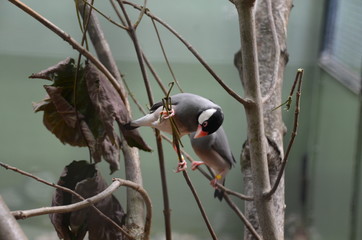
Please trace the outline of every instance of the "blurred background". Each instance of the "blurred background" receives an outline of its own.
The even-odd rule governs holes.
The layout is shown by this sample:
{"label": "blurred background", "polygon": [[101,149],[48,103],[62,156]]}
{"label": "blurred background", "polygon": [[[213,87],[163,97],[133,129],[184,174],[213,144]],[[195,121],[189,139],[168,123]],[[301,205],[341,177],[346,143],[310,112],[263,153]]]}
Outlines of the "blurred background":
{"label": "blurred background", "polygon": [[[356,172],[361,172],[356,167],[356,156],[361,147],[356,143],[359,136],[359,97],[362,50],[362,29],[360,25],[362,18],[362,4],[360,0],[333,1],[295,0],[288,23],[288,43],[289,61],[285,74],[283,100],[287,97],[297,69],[304,68],[305,72],[298,134],[286,170],[286,239],[323,239],[334,240],[349,239],[352,214],[362,219],[362,208],[351,211],[352,195],[356,192],[361,200],[361,193],[356,190]],[[31,103],[42,100],[45,95],[44,85],[50,82],[37,79],[27,79],[30,75],[55,64],[69,56],[77,59],[78,54],[63,40],[7,1],[0,0],[0,161],[32,173],[51,182],[56,182],[64,166],[75,160],[89,159],[88,150],[61,144],[42,124],[42,113],[34,114]],[[175,1],[149,0],[147,7],[157,16],[165,21],[186,38],[228,85],[241,95],[243,91],[237,71],[233,65],[233,57],[240,47],[240,42],[236,10],[228,0],[191,0]],[[225,115],[224,127],[237,163],[228,176],[226,183],[227,187],[243,192],[239,158],[242,146],[246,138],[245,117],[243,107],[227,94],[178,40],[163,28],[159,27],[162,40],[176,76],[185,91],[195,93],[211,99],[223,107]],[[174,173],[178,161],[171,146],[165,142],[166,170],[172,214],[172,227],[177,239],[210,239],[194,200],[181,174]],[[13,172],[0,168],[0,193],[11,210],[50,206],[53,189]],[[131,90],[145,108],[148,102],[133,45],[127,34],[100,17],[102,26],[118,64],[119,68]],[[213,198],[213,190],[206,179],[197,172],[188,172],[205,206],[208,216],[220,239],[227,240],[242,239],[243,232],[242,224],[226,204]],[[154,209],[152,239],[161,239],[164,231],[163,209],[157,153],[140,152],[144,186],[152,198]],[[23,1],[80,42],[81,37],[73,1],[43,1],[28,1]],[[172,81],[150,20],[144,17],[137,31],[141,46],[165,83]],[[30,239],[50,239],[56,235],[47,215],[19,221]],[[123,167],[111,176],[106,162],[101,162],[99,166],[105,179],[110,183],[112,177],[124,177]],[[96,2],[96,6],[113,19],[117,19],[108,1]],[[152,129],[141,128],[142,137],[156,150]],[[284,121],[288,129],[292,127],[294,111],[284,112]],[[116,194],[125,208],[125,192],[122,188]],[[164,96],[153,81],[155,99],[160,99]],[[186,136],[183,141],[187,151],[196,159]],[[132,104],[134,119],[143,114]],[[362,238],[361,220],[357,229],[357,240]],[[128,8],[134,20],[139,12]],[[236,200],[239,206],[243,207],[243,202]],[[285,139],[285,145],[289,138],[290,130]],[[135,1],[141,5],[144,1]]]}

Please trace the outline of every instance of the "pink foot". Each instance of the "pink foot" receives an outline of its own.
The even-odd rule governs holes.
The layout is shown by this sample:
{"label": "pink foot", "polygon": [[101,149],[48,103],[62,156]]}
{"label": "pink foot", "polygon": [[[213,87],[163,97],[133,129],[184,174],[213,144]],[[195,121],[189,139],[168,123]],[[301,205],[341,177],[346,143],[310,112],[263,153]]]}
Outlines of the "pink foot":
{"label": "pink foot", "polygon": [[167,119],[174,116],[175,114],[175,113],[174,109],[169,110],[171,111],[162,111],[160,114],[163,119]]}
{"label": "pink foot", "polygon": [[217,188],[218,180],[219,179],[215,178],[214,179],[210,181],[210,185],[214,188],[216,189]]}
{"label": "pink foot", "polygon": [[198,167],[199,166],[205,164],[203,161],[193,161],[191,167],[192,170],[196,170]]}
{"label": "pink foot", "polygon": [[183,158],[182,162],[179,162],[176,170],[176,173],[183,171],[187,169],[187,164],[185,160]]}

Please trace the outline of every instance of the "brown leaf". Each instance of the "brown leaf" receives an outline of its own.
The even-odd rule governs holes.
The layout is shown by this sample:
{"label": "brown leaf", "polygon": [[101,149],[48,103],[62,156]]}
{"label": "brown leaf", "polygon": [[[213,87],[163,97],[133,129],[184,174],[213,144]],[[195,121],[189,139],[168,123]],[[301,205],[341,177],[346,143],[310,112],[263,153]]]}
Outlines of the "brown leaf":
{"label": "brown leaf", "polygon": [[88,90],[89,96],[91,100],[93,105],[98,113],[100,118],[104,124],[107,134],[112,142],[112,143],[116,140],[114,129],[114,120],[118,123],[121,131],[127,142],[130,146],[139,148],[146,151],[151,151],[151,149],[144,141],[140,135],[137,129],[129,131],[125,131],[122,126],[131,121],[127,110],[122,99],[118,93],[105,76],[99,70],[89,63],[86,67],[85,72],[85,77],[86,83]]}
{"label": "brown leaf", "polygon": [[[87,144],[84,140],[84,135],[88,136],[87,140],[90,145],[94,144],[94,136],[92,140],[92,134],[89,129],[85,124],[82,124],[83,135],[80,129],[81,129],[77,123],[77,114],[75,110],[62,96],[62,88],[50,86],[44,86],[49,96],[50,97],[35,105],[33,104],[35,111],[44,111],[43,122],[47,129],[53,133],[63,144],[67,143],[73,146],[87,146]],[[84,117],[78,111],[78,116],[81,120]]]}
{"label": "brown leaf", "polygon": [[[81,210],[66,214],[50,214],[51,221],[53,224],[60,238],[69,239],[83,239],[87,231],[89,232],[89,239],[119,240],[123,239],[121,234],[92,208],[88,207]],[[107,188],[107,185],[96,168],[94,164],[89,164],[85,161],[73,161],[70,165],[66,166],[58,182],[58,184],[74,190],[85,198],[92,197]],[[96,207],[106,215],[120,225],[124,225],[124,211],[116,198],[112,195],[95,204]],[[57,189],[53,197],[52,206],[65,205],[81,201],[74,196]]]}
{"label": "brown leaf", "polygon": [[54,75],[58,73],[59,72],[63,72],[68,68],[71,63],[74,63],[74,60],[69,57],[55,65],[48,68],[38,73],[33,74],[28,78],[38,78],[42,79],[53,80]]}

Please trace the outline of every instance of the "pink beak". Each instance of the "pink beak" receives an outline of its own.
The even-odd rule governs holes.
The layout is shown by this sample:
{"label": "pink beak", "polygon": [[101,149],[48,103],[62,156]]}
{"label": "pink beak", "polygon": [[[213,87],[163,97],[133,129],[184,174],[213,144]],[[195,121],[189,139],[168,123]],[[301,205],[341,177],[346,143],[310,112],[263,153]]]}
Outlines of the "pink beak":
{"label": "pink beak", "polygon": [[198,125],[198,127],[194,137],[195,139],[198,138],[203,137],[208,135],[208,132],[206,132],[202,130],[202,126],[200,125]]}

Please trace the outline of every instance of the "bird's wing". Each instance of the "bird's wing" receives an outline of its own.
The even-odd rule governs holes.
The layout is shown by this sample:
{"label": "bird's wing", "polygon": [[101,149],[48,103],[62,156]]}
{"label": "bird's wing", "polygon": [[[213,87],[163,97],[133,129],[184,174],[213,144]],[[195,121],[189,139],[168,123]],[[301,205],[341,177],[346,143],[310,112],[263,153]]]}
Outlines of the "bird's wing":
{"label": "bird's wing", "polygon": [[152,113],[158,109],[159,107],[163,105],[163,103],[162,102],[158,102],[154,104],[153,105],[150,109],[150,113]]}
{"label": "bird's wing", "polygon": [[226,136],[222,128],[220,130],[214,133],[214,134],[218,134],[217,138],[218,140],[213,142],[211,146],[212,149],[222,156],[230,165],[231,168],[236,161],[232,153]]}

